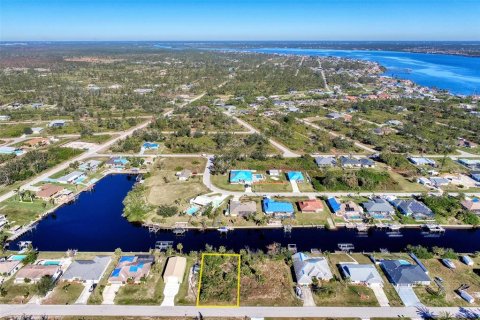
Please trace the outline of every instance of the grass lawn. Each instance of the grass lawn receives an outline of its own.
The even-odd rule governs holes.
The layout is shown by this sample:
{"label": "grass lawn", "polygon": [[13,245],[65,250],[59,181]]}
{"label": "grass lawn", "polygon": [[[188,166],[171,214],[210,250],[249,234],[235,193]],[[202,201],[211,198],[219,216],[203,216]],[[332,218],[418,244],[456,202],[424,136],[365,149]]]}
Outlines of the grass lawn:
{"label": "grass lawn", "polygon": [[100,144],[105,142],[110,139],[112,139],[112,135],[106,134],[103,134],[99,135],[93,135],[83,136],[77,141]]}
{"label": "grass lawn", "polygon": [[52,293],[44,300],[43,300],[42,304],[52,304],[56,305],[65,304],[73,304],[77,300],[84,288],[84,285],[80,283],[60,282],[54,289]]}
{"label": "grass lawn", "polygon": [[158,305],[162,302],[164,285],[162,274],[165,264],[166,258],[161,256],[153,266],[145,282],[138,284],[124,284],[119,290],[115,298],[115,304],[136,305]]}
{"label": "grass lawn", "polygon": [[188,169],[194,172],[201,173],[204,171],[206,163],[206,159],[202,157],[195,158],[187,157],[184,158],[177,157],[173,158],[161,158],[155,163],[156,167],[162,170],[173,171],[180,171],[184,169]]}
{"label": "grass lawn", "polygon": [[[475,297],[476,293],[480,292],[480,276],[474,273],[473,268],[465,265],[461,261],[457,260],[454,261],[456,268],[455,270],[451,270],[444,266],[440,260],[436,259],[431,259],[427,260],[421,260],[429,271],[429,275],[432,279],[435,277],[440,277],[444,280],[445,296],[439,296],[428,293],[425,287],[418,287],[414,289],[421,302],[428,306],[473,306],[465,301],[455,292],[462,284],[466,284],[470,286],[467,292]],[[437,285],[432,280],[431,288],[435,291],[439,290],[438,289]],[[480,258],[475,258],[474,260],[477,266],[480,262]],[[473,305],[479,306],[480,304],[477,298]]]}
{"label": "grass lawn", "polygon": [[15,279],[11,278],[2,285],[6,293],[5,295],[0,295],[0,303],[5,304],[17,304],[26,303],[35,293],[35,289],[33,284],[14,284],[14,280]]}
{"label": "grass lawn", "polygon": [[39,199],[34,199],[32,203],[28,200],[21,202],[15,199],[15,197],[11,197],[5,201],[0,203],[0,212],[5,215],[8,219],[11,226],[17,225],[21,226],[29,223],[37,218],[44,212],[49,209],[53,207],[51,204],[46,202]]}
{"label": "grass lawn", "polygon": [[229,181],[229,176],[227,175],[211,175],[211,183],[219,188],[230,191],[244,191],[245,189],[244,185],[242,184],[230,184]]}
{"label": "grass lawn", "polygon": [[[189,280],[189,275],[192,267],[195,261],[190,257],[186,256],[187,260],[185,272],[184,277],[182,282],[178,293],[175,298],[175,305],[194,305],[196,301],[196,298],[198,287],[195,282],[192,287],[190,287]],[[199,280],[198,279],[199,274],[197,274],[195,279]]]}
{"label": "grass lawn", "polygon": [[318,292],[314,292],[314,300],[317,306],[379,306],[378,302],[372,290],[365,286],[348,284],[347,282],[331,280],[330,282],[322,283]]}
{"label": "grass lawn", "polygon": [[0,137],[10,138],[17,137],[18,137],[24,134],[24,130],[31,127],[31,125],[27,124],[11,124],[7,125],[3,123],[0,127]]}
{"label": "grass lawn", "polygon": [[254,192],[292,192],[292,188],[290,183],[286,181],[285,182],[277,183],[265,183],[253,184],[252,188]]}
{"label": "grass lawn", "polygon": [[249,268],[254,271],[246,275],[242,271],[240,290],[240,304],[243,306],[296,306],[301,305],[300,301],[295,296],[291,270],[283,260],[260,259],[252,258],[253,263],[248,265],[243,264],[241,269]]}
{"label": "grass lawn", "polygon": [[327,219],[331,216],[327,208],[324,208],[324,210],[318,213],[307,213],[297,212],[295,215],[296,224],[301,225],[324,225],[327,223]]}

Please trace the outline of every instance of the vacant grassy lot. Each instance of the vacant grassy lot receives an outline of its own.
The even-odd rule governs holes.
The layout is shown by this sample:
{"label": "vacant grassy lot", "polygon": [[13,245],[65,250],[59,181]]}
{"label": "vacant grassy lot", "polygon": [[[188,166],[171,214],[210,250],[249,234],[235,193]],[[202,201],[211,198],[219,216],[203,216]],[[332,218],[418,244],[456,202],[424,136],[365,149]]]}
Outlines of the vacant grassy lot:
{"label": "vacant grassy lot", "polygon": [[277,260],[263,259],[259,260],[255,258],[249,263],[242,262],[242,272],[240,290],[240,304],[243,306],[294,306],[299,305],[300,301],[295,296],[293,289],[294,287],[291,273],[287,264],[282,260]]}
{"label": "vacant grassy lot", "polygon": [[[470,286],[467,292],[475,297],[476,293],[480,292],[480,276],[474,273],[473,268],[464,264],[457,260],[454,261],[456,268],[455,270],[451,270],[444,266],[440,260],[436,259],[431,259],[427,260],[421,260],[429,271],[429,276],[433,279],[436,277],[440,277],[444,279],[445,295],[438,295],[429,293],[425,287],[418,287],[414,289],[421,302],[428,306],[473,306],[465,301],[455,292],[462,284],[466,284]],[[433,292],[438,292],[438,286],[432,281],[430,287]],[[477,298],[473,305],[479,306],[480,304]],[[474,259],[477,266],[480,261],[480,258]]]}
{"label": "vacant grassy lot", "polygon": [[24,225],[29,223],[40,216],[44,212],[49,209],[53,207],[51,204],[38,199],[34,199],[31,203],[30,199],[26,199],[22,202],[15,199],[17,197],[12,197],[5,201],[0,204],[0,212],[5,215],[8,219],[11,226],[17,225],[19,226]]}
{"label": "vacant grassy lot", "polygon": [[5,304],[18,304],[25,303],[35,294],[35,290],[34,285],[30,284],[14,284],[14,279],[12,278],[2,284],[4,294],[0,295],[0,303]]}
{"label": "vacant grassy lot", "polygon": [[42,301],[42,304],[52,304],[56,305],[65,304],[73,304],[77,300],[84,288],[84,285],[80,283],[60,282],[55,288],[51,294],[46,299]]}
{"label": "vacant grassy lot", "polygon": [[317,306],[378,306],[378,302],[372,290],[368,287],[349,284],[347,282],[331,280],[330,282],[322,283],[319,289],[314,294],[314,300]]}
{"label": "vacant grassy lot", "polygon": [[162,277],[162,273],[165,263],[165,257],[160,257],[155,265],[153,265],[150,273],[145,282],[138,284],[127,284],[121,287],[115,298],[115,304],[138,305],[159,305],[163,299],[163,295],[164,283]]}
{"label": "vacant grassy lot", "polygon": [[24,134],[24,130],[31,127],[30,125],[26,124],[11,124],[7,125],[3,123],[0,127],[0,137],[10,138],[14,137],[18,137]]}
{"label": "vacant grassy lot", "polygon": [[211,180],[212,184],[224,190],[233,191],[244,191],[246,187],[242,184],[230,184],[229,181],[229,175],[227,174],[225,175],[211,175]]}
{"label": "vacant grassy lot", "polygon": [[238,282],[239,255],[220,255],[204,254],[202,257],[202,268],[200,278],[199,291],[197,304],[203,306],[235,306],[239,304],[238,287]]}

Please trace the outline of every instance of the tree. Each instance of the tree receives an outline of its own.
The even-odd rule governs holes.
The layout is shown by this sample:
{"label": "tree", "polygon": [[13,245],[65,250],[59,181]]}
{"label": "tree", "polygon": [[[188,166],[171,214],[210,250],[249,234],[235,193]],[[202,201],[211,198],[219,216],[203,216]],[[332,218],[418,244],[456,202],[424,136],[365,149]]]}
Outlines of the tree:
{"label": "tree", "polygon": [[45,296],[54,286],[54,282],[51,276],[43,276],[40,280],[36,285],[36,289],[37,293],[41,296]]}
{"label": "tree", "polygon": [[171,217],[177,214],[178,212],[178,208],[174,206],[162,205],[157,209],[157,214],[163,217]]}
{"label": "tree", "polygon": [[23,131],[24,134],[29,135],[33,133],[33,130],[29,127],[25,127]]}
{"label": "tree", "polygon": [[176,247],[177,249],[180,253],[181,255],[183,251],[183,245],[182,243],[178,243]]}

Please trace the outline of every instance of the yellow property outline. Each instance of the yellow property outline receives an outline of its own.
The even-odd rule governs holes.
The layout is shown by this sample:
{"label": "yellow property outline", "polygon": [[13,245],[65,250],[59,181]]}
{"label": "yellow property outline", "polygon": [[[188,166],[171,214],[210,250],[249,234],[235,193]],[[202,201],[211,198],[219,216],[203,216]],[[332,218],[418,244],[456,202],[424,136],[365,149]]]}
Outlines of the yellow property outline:
{"label": "yellow property outline", "polygon": [[[241,254],[214,253],[202,253],[201,264],[200,268],[199,283],[198,287],[196,307],[211,308],[236,308],[240,306],[240,283],[241,261]],[[238,268],[237,279],[237,301],[236,305],[200,305],[200,294],[202,277],[203,273],[204,263],[204,256],[222,256],[231,257],[233,256],[238,258],[238,265],[237,270]]]}

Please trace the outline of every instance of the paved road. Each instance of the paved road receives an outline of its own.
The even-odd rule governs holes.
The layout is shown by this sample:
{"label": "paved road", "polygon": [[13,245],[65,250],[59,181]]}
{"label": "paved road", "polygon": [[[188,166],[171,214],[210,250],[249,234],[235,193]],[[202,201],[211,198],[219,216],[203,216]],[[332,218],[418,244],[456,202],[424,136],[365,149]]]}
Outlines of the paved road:
{"label": "paved road", "polygon": [[452,307],[423,309],[414,307],[250,307],[228,308],[201,308],[190,306],[178,306],[172,307],[150,306],[104,305],[2,305],[0,312],[0,317],[28,315],[68,316],[137,316],[152,317],[156,316],[171,317],[189,317],[198,316],[200,312],[204,317],[273,317],[277,318],[294,317],[315,317],[360,318],[364,319],[376,317],[384,317],[395,318],[399,317],[418,318],[423,316],[445,312],[464,318],[478,318],[480,312],[479,308],[466,308]]}
{"label": "paved road", "polygon": [[[126,131],[118,132],[118,136],[83,153],[77,157],[73,158],[54,167],[44,172],[28,182],[24,184],[21,188],[25,188],[36,184],[44,180],[55,173],[61,170],[68,168],[70,164],[76,161],[81,161],[88,158],[96,156],[98,152],[104,149],[108,148],[120,140],[124,139],[132,134],[136,130],[144,128],[150,124],[151,120],[145,122]],[[7,193],[0,196],[0,202],[4,201],[11,197],[15,194],[13,190]]]}
{"label": "paved road", "polygon": [[[269,139],[269,142],[283,153],[283,157],[288,158],[292,158],[299,157],[302,156],[298,154],[285,147],[285,146],[279,143],[272,139]],[[227,112],[225,112],[225,114],[233,118],[240,124],[246,128],[250,134],[257,133],[261,134],[261,132],[257,129],[251,125],[237,117]]]}

